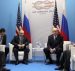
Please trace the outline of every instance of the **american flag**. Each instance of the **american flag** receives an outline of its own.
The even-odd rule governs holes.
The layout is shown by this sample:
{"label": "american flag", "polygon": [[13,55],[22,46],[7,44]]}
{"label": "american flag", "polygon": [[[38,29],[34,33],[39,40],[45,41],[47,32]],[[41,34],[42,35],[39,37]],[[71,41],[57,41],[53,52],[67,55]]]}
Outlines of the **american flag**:
{"label": "american flag", "polygon": [[58,16],[57,5],[56,0],[55,0],[55,4],[54,13],[53,23],[53,27],[59,28],[57,29],[60,31],[59,19]]}
{"label": "american flag", "polygon": [[20,10],[20,2],[18,6],[17,18],[16,30],[16,34],[18,35],[20,30],[22,29],[22,23]]}

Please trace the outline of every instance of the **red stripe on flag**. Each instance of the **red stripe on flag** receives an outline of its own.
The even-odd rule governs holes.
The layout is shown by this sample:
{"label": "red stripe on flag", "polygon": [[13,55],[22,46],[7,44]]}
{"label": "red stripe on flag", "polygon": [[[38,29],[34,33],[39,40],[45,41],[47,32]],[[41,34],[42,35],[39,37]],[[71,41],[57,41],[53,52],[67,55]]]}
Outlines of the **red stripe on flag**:
{"label": "red stripe on flag", "polygon": [[68,39],[67,35],[62,31],[61,33],[60,33],[63,38],[64,41],[67,41]]}
{"label": "red stripe on flag", "polygon": [[27,32],[25,27],[23,27],[25,37],[31,42],[31,37],[29,33]]}

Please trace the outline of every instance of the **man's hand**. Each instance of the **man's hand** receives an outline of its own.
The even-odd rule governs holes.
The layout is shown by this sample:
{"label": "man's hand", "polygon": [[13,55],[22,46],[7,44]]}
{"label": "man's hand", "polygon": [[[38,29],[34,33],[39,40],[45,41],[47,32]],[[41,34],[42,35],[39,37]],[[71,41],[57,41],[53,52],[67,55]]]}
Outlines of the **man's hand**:
{"label": "man's hand", "polygon": [[50,52],[53,53],[53,49],[51,48],[50,47]]}
{"label": "man's hand", "polygon": [[52,53],[55,52],[56,49],[54,48],[55,49],[50,48],[50,52]]}
{"label": "man's hand", "polygon": [[57,51],[55,50],[57,49],[53,48],[53,52]]}
{"label": "man's hand", "polygon": [[26,48],[29,48],[29,45],[27,45]]}
{"label": "man's hand", "polygon": [[22,44],[22,47],[26,46],[24,45],[26,44]]}
{"label": "man's hand", "polygon": [[22,44],[18,44],[19,48],[22,48],[26,45],[24,44],[20,45]]}

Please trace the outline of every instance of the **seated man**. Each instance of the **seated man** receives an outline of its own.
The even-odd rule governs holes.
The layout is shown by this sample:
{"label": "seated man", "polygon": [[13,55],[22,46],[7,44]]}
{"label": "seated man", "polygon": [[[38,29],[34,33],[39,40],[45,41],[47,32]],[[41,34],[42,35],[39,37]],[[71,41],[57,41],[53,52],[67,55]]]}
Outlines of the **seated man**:
{"label": "seated man", "polygon": [[14,46],[13,50],[16,61],[16,63],[17,65],[19,60],[18,59],[18,51],[24,51],[24,54],[23,63],[28,64],[28,58],[29,48],[28,44],[29,46],[29,43],[25,37],[24,35],[24,31],[22,30],[20,30],[19,35],[15,36],[13,40],[12,39],[12,43]]}
{"label": "seated man", "polygon": [[44,48],[44,52],[46,56],[46,63],[48,64],[52,63],[52,60],[50,54],[55,53],[56,53],[56,59],[57,57],[56,63],[59,64],[59,60],[62,52],[63,50],[63,36],[62,38],[60,34],[59,33],[59,32],[57,28],[53,28],[53,34],[48,37],[47,48]]}
{"label": "seated man", "polygon": [[70,71],[70,60],[71,54],[68,46],[67,50],[63,51],[63,52],[60,58],[60,63],[57,69],[56,67],[55,70],[63,70],[64,68],[64,71]]}
{"label": "seated man", "polygon": [[[1,51],[0,52],[0,71],[11,71],[3,66],[5,66],[5,52]],[[2,45],[5,40],[5,44],[6,42],[6,38],[3,42],[3,38],[2,31],[4,30],[0,29],[0,45]]]}
{"label": "seated man", "polygon": [[[3,28],[1,28],[2,34],[1,32],[2,36],[2,45],[6,45],[6,41],[7,37],[6,36],[5,29]],[[5,49],[5,60],[7,57],[8,52],[9,54],[9,48],[7,46]]]}

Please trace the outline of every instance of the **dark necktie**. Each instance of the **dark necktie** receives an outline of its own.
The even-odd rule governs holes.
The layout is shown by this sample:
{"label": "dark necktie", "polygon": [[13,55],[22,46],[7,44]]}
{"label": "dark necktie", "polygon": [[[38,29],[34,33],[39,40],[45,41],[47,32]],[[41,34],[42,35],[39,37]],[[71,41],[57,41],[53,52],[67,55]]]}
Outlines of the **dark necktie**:
{"label": "dark necktie", "polygon": [[24,37],[20,36],[20,44],[23,44],[23,38]]}

